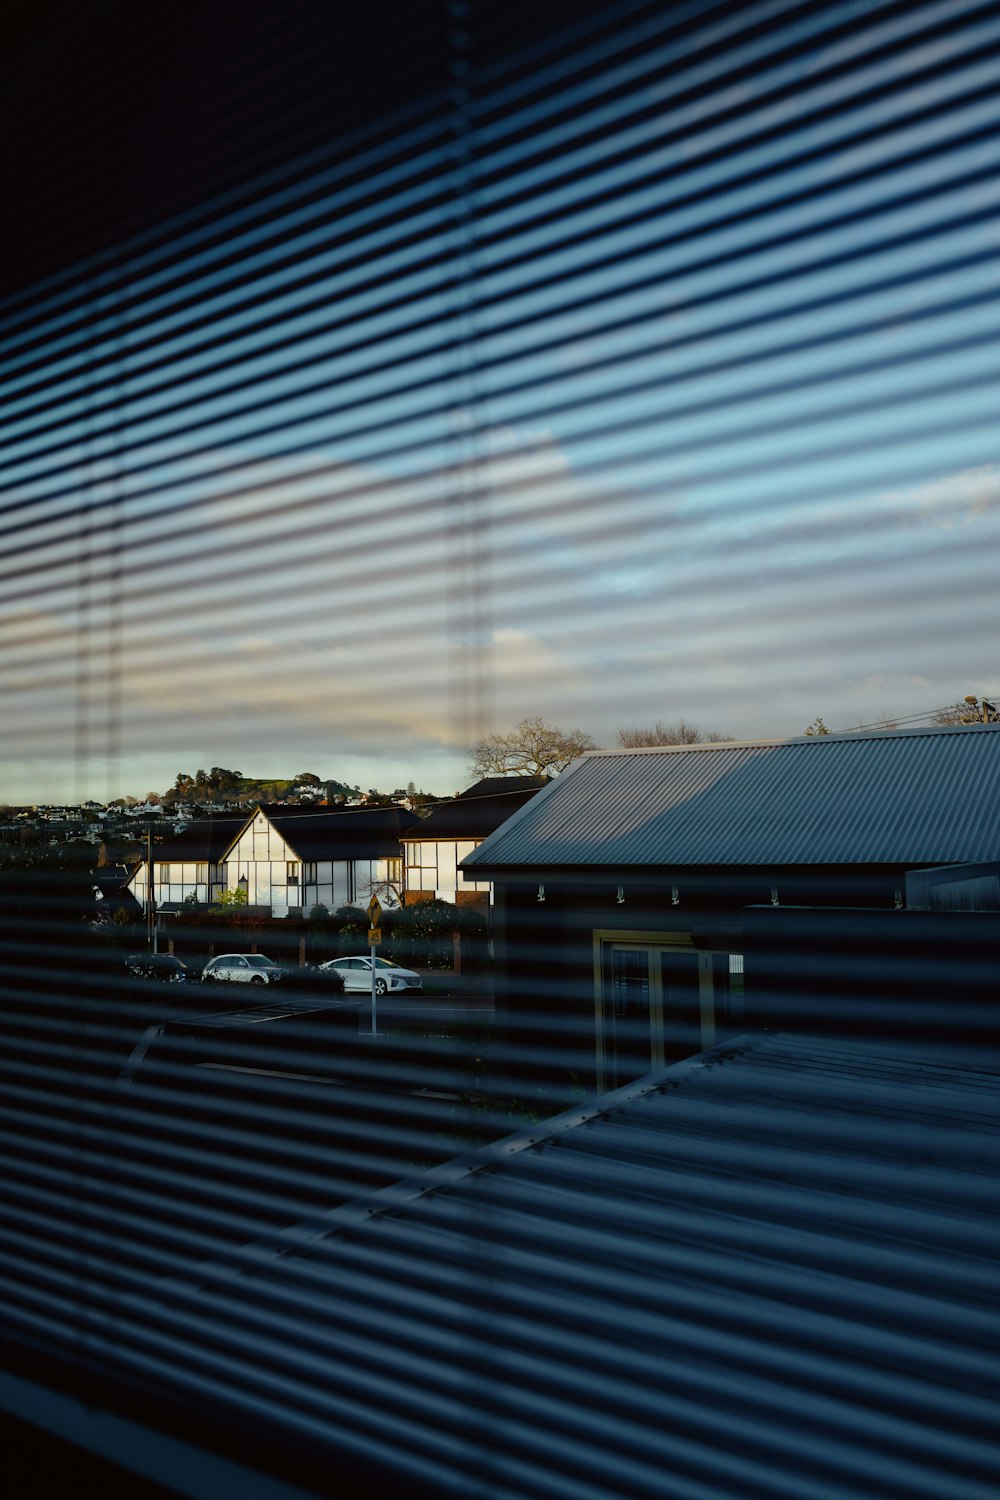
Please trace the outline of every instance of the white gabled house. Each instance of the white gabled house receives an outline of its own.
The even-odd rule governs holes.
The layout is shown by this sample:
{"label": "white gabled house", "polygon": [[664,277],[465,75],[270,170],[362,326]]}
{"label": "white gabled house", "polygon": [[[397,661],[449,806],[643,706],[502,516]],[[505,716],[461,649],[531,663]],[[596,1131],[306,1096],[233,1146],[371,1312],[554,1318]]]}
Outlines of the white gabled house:
{"label": "white gabled house", "polygon": [[406,863],[405,876],[407,905],[437,899],[460,905],[488,906],[492,898],[492,882],[464,874],[460,865],[482,842],[547,784],[548,778],[536,776],[486,777],[453,799],[437,806],[426,818],[416,821],[402,836]]}
{"label": "white gabled house", "polygon": [[366,904],[376,886],[383,904],[392,904],[391,887],[401,885],[402,867],[401,837],[418,820],[416,815],[396,807],[328,811],[305,807],[259,807],[232,844],[225,858],[229,888],[245,883],[249,905],[270,908],[273,917],[307,913],[317,903],[332,911],[345,905]]}
{"label": "white gabled house", "polygon": [[[193,820],[183,831],[154,848],[153,866],[155,903],[158,910],[174,910],[191,898],[202,904],[210,904],[228,887],[224,860],[226,852],[245,824],[246,817],[206,818]],[[126,886],[145,911],[147,907],[149,874],[147,863],[143,861]]]}
{"label": "white gabled house", "polygon": [[[402,835],[418,820],[416,815],[398,807],[333,811],[283,805],[257,808],[248,818],[201,819],[154,852],[154,899],[158,910],[175,910],[191,895],[201,903],[210,903],[226,890],[244,889],[248,905],[278,918],[307,914],[314,905],[322,904],[332,911],[346,905],[365,904],[376,887],[383,904],[393,905],[392,887],[401,888],[403,869]],[[143,864],[129,885],[145,910],[148,886],[147,866]]]}

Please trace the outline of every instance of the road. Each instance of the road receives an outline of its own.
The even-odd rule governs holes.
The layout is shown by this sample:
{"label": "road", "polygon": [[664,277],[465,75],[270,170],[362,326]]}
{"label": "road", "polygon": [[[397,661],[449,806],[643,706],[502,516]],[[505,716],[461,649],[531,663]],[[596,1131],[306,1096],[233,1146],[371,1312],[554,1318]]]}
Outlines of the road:
{"label": "road", "polygon": [[[424,988],[422,992],[381,997],[376,1005],[379,1017],[426,1017],[430,1019],[443,1015],[492,1016],[494,1011],[494,997],[492,976],[459,976],[437,973],[423,973]],[[365,996],[357,996],[364,1004]]]}

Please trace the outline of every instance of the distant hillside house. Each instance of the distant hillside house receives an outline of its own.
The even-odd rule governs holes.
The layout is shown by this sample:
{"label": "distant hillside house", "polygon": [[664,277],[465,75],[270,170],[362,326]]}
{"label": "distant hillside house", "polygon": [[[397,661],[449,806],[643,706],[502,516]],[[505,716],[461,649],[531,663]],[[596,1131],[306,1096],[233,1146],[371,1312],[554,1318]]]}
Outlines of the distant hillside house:
{"label": "distant hillside house", "polygon": [[404,836],[407,905],[436,898],[456,904],[485,906],[491,902],[492,888],[490,881],[464,875],[459,866],[478,846],[547,784],[547,778],[536,776],[484,778],[452,800],[439,806],[426,818],[415,823]]}

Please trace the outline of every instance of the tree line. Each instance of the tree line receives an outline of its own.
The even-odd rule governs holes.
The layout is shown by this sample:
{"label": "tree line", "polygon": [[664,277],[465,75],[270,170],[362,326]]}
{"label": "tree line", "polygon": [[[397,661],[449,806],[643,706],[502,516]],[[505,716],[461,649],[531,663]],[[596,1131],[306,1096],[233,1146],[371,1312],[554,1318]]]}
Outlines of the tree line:
{"label": "tree line", "polygon": [[[469,770],[477,777],[514,776],[554,777],[584,752],[601,748],[590,734],[577,728],[566,731],[535,717],[522,719],[511,731],[483,737],[474,747]],[[715,729],[707,729],[681,718],[670,723],[659,718],[651,723],[623,725],[617,729],[615,748],[626,750],[700,744],[731,743],[735,737]],[[1000,709],[989,700],[970,694],[959,702],[919,715],[897,717],[883,712],[873,723],[849,727],[853,729],[896,729],[907,723],[929,723],[934,726],[1000,721]],[[805,736],[824,736],[831,733],[823,718],[818,716],[803,731]]]}
{"label": "tree line", "polygon": [[178,772],[173,785],[162,795],[150,794],[150,800],[160,800],[167,806],[213,800],[280,802],[293,793],[304,793],[318,799],[325,797],[328,801],[358,794],[358,788],[333,779],[325,780],[309,771],[287,778],[262,779],[246,777],[242,771],[214,766],[208,771],[199,768],[193,775],[183,771]]}
{"label": "tree line", "polygon": [[[584,752],[601,748],[591,735],[577,728],[565,732],[536,717],[522,719],[512,731],[484,737],[474,747],[470,770],[476,777],[523,775],[549,778],[557,774]],[[628,749],[689,744],[731,742],[734,737],[713,729],[705,731],[695,724],[681,719],[672,723],[658,720],[651,724],[621,726],[617,732],[617,748]]]}

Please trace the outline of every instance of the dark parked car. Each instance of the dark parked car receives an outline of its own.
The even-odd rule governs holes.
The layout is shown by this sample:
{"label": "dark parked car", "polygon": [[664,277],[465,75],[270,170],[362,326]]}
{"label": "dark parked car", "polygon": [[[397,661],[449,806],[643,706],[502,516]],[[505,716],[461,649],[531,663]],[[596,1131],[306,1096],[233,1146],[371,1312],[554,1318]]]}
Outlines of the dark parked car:
{"label": "dark parked car", "polygon": [[338,997],[344,993],[345,987],[342,976],[321,966],[308,964],[301,966],[285,968],[285,990],[296,997],[306,995],[327,1000]]}
{"label": "dark parked car", "polygon": [[126,973],[132,977],[167,983],[182,983],[191,982],[197,978],[197,974],[192,974],[183,962],[170,954],[147,953],[131,954],[125,960]]}
{"label": "dark parked car", "polygon": [[306,992],[327,999],[343,993],[344,985],[341,976],[312,965],[300,966],[282,965],[261,954],[224,954],[211,959],[204,967],[200,978],[205,984],[231,983],[249,983],[257,986],[281,983],[284,989],[292,988],[297,993]]}

